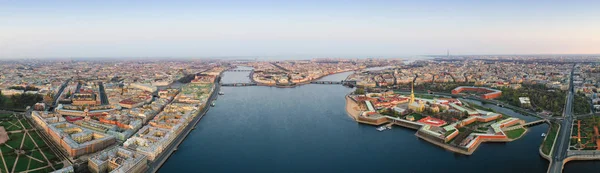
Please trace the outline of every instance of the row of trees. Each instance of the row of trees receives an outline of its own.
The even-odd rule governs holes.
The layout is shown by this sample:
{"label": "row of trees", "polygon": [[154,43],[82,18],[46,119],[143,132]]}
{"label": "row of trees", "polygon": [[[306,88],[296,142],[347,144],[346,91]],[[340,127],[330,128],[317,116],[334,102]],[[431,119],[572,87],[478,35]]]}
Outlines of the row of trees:
{"label": "row of trees", "polygon": [[[449,82],[445,83],[421,83],[414,86],[414,89],[417,90],[425,91],[427,90],[435,92],[442,92],[449,93],[454,89],[460,86],[471,86],[475,84],[473,83],[464,83]],[[401,89],[408,90],[410,90],[411,86],[410,82],[407,84],[399,84],[397,87]]]}
{"label": "row of trees", "polygon": [[586,95],[578,91],[578,93],[574,95],[573,110],[575,114],[585,114],[590,113],[591,109],[591,104],[589,98],[585,96]]}
{"label": "row of trees", "polygon": [[17,90],[32,91],[38,91],[39,89],[33,86],[25,86],[27,87],[19,86],[12,86],[8,88],[11,89]]}
{"label": "row of trees", "polygon": [[194,74],[190,74],[186,75],[183,77],[179,79],[178,78],[178,82],[183,83],[189,83],[193,80],[194,80],[196,75]]}
{"label": "row of trees", "polygon": [[0,109],[17,110],[22,110],[26,108],[27,106],[31,106],[43,100],[43,96],[38,94],[18,94],[10,96],[5,96],[0,92]]}
{"label": "row of trees", "polygon": [[519,99],[519,97],[529,97],[532,104],[532,108],[534,111],[541,112],[542,110],[546,110],[550,111],[555,115],[561,115],[564,107],[566,92],[561,90],[555,90],[546,88],[545,85],[537,84],[533,85],[522,85],[522,87],[518,89],[508,88],[501,88],[503,94],[496,99],[515,106],[521,106]]}

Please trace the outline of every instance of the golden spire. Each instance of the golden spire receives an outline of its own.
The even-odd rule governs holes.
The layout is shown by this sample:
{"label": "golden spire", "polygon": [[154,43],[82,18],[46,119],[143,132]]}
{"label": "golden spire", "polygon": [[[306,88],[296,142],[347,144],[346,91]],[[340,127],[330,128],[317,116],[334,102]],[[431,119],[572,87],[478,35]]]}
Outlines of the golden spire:
{"label": "golden spire", "polygon": [[410,99],[410,103],[413,103],[415,101],[414,90],[414,80],[411,84],[411,92]]}

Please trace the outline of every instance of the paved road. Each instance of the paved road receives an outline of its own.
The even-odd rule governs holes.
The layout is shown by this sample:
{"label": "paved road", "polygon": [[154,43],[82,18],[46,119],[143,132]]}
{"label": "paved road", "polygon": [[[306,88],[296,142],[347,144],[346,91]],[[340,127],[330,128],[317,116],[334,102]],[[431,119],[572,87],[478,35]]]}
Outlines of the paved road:
{"label": "paved road", "polygon": [[58,92],[55,94],[54,99],[54,104],[51,106],[56,107],[57,105],[59,96],[60,96],[70,81],[72,79],[67,79],[61,86]]}
{"label": "paved road", "polygon": [[103,82],[98,82],[99,88],[99,92],[102,106],[103,105],[108,105],[109,103],[108,97],[107,96],[105,92],[105,88],[104,87]]}
{"label": "paved road", "polygon": [[567,97],[567,101],[563,113],[564,118],[560,124],[560,130],[557,136],[557,140],[553,148],[551,158],[552,156],[552,161],[547,172],[552,173],[558,173],[562,172],[563,166],[563,162],[567,155],[567,151],[569,146],[570,140],[570,133],[573,121],[573,111],[572,113],[573,107],[574,92],[573,81],[573,74],[575,69],[575,65],[571,71],[569,87],[569,92]]}

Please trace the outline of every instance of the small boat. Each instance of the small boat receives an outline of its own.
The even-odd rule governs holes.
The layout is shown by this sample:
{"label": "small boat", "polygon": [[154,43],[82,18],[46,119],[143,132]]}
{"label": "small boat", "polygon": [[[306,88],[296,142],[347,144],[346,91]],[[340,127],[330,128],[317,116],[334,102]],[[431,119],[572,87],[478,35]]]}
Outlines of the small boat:
{"label": "small boat", "polygon": [[213,108],[215,106],[215,102],[212,102],[211,105]]}
{"label": "small boat", "polygon": [[542,138],[543,137],[547,135],[544,133],[541,134]]}
{"label": "small boat", "polygon": [[224,93],[222,92],[218,92],[219,95],[224,95]]}
{"label": "small boat", "polygon": [[379,131],[381,131],[379,132],[386,130],[386,127],[382,126],[375,129]]}
{"label": "small boat", "polygon": [[392,129],[392,126],[387,126],[387,129]]}

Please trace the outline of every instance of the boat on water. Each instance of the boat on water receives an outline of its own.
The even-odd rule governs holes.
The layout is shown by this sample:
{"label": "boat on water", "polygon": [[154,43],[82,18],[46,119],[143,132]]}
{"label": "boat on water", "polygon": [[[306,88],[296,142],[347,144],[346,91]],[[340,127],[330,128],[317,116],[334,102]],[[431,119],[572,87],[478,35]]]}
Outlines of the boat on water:
{"label": "boat on water", "polygon": [[211,105],[213,108],[215,106],[215,102],[212,102]]}
{"label": "boat on water", "polygon": [[387,126],[387,129],[392,129],[392,128],[391,124],[390,126]]}
{"label": "boat on water", "polygon": [[381,127],[376,128],[376,130],[381,131],[379,132],[386,130],[386,127],[385,126],[381,126]]}
{"label": "boat on water", "polygon": [[547,135],[544,133],[541,134],[542,138],[543,137]]}
{"label": "boat on water", "polygon": [[218,92],[219,95],[224,95],[224,93],[222,92]]}

